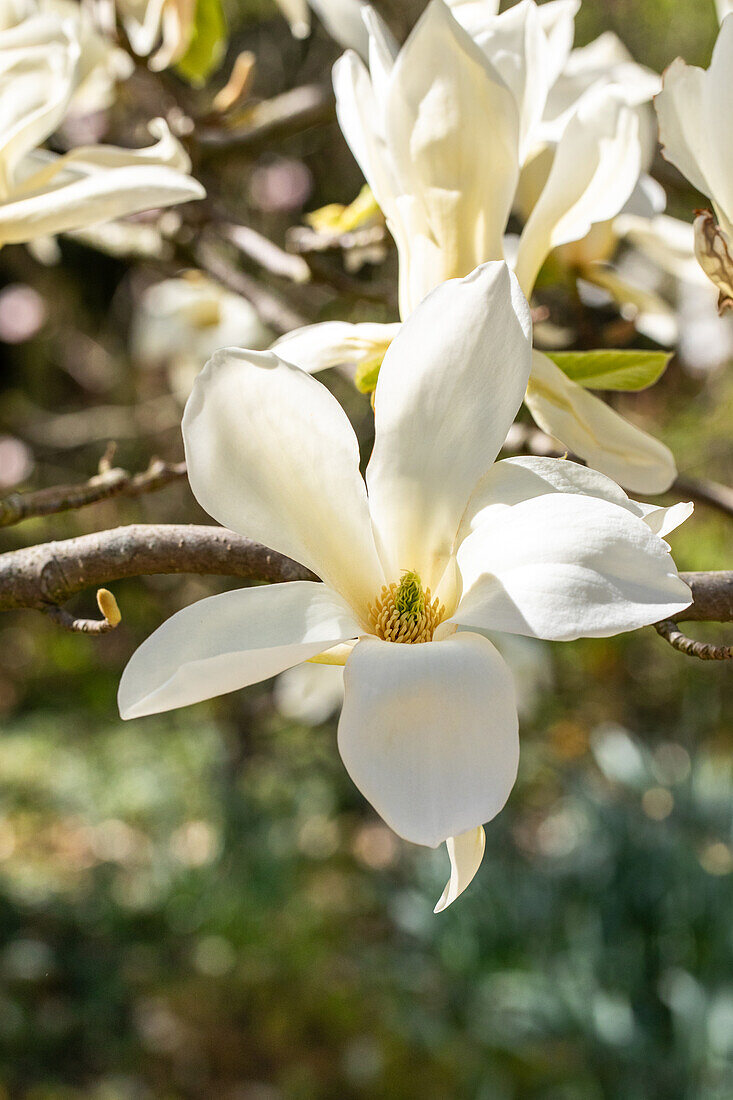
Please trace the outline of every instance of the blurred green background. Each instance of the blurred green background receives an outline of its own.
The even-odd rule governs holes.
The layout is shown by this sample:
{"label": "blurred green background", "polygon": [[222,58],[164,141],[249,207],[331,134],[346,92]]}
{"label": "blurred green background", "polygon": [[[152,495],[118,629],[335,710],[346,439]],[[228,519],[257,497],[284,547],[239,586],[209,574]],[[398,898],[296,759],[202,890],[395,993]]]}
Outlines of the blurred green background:
{"label": "blurred green background", "polygon": [[[650,629],[625,638],[541,646],[526,653],[518,689],[525,699],[519,781],[504,812],[487,829],[487,857],[469,892],[438,918],[431,911],[447,877],[447,856],[400,843],[354,790],[337,756],[334,719],[309,727],[282,716],[269,683],[171,715],[122,724],[114,698],[121,669],[136,645],[170,612],[225,585],[208,579],[171,577],[114,584],[124,619],[116,633],[97,639],[68,635],[34,612],[0,618],[0,1097],[34,1100],[178,1100],[338,1100],[342,1098],[516,1100],[729,1100],[733,1095],[733,703],[730,668],[677,655]],[[109,438],[117,439],[119,464],[140,470],[152,455],[180,458],[179,411],[164,373],[138,370],[129,352],[130,317],[152,272],[63,241],[61,265],[45,266],[19,245],[0,253],[0,452],[9,490],[80,480],[92,474]],[[243,219],[279,240],[305,209],[356,195],[361,180],[334,123],[221,167],[222,185],[242,195]],[[733,396],[731,368],[692,374],[676,359],[661,384],[624,405],[674,449],[681,471],[731,482],[730,414]],[[584,0],[576,43],[613,28],[639,60],[659,70],[677,54],[706,65],[717,30],[712,0]],[[257,50],[262,95],[323,75],[338,52],[318,28],[307,44],[293,42],[275,11],[263,2],[229,9],[238,44]],[[153,496],[20,525],[2,534],[1,550],[133,521],[204,521],[186,487],[177,485]],[[671,540],[681,569],[730,568],[730,529],[715,513],[701,509]],[[332,383],[363,430],[370,419],[364,401],[336,378]],[[316,315],[344,316],[343,301],[323,288]],[[375,306],[351,292],[349,315],[374,317]],[[673,189],[672,209],[687,218],[694,199]],[[286,202],[270,201],[285,164]],[[73,604],[80,613],[93,614],[93,592]],[[695,636],[719,639],[723,629],[709,626]]]}

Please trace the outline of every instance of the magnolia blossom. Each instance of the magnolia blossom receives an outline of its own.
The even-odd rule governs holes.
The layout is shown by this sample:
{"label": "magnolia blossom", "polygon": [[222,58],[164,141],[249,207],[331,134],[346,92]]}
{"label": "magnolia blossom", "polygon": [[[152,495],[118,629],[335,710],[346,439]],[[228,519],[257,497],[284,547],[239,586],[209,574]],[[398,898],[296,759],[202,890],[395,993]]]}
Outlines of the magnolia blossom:
{"label": "magnolia blossom", "polygon": [[84,114],[108,108],[114,100],[116,83],[130,75],[134,66],[130,58],[99,31],[89,10],[73,0],[0,0],[0,33],[4,33],[39,13],[54,15],[61,19],[80,46],[75,78],[75,84],[69,110]]}
{"label": "magnolia blossom", "polygon": [[311,27],[310,8],[315,12],[331,36],[344,48],[350,48],[365,56],[368,48],[368,38],[363,19],[366,4],[360,0],[275,0],[288,20],[293,36],[300,38],[308,37]]}
{"label": "magnolia blossom", "polygon": [[699,215],[695,221],[697,257],[704,271],[719,289],[722,303],[733,305],[733,178],[730,161],[730,143],[725,139],[730,127],[731,91],[731,66],[733,62],[733,15],[727,15],[723,20],[708,71],[687,64],[678,57],[665,72],[662,92],[655,99],[663,154],[699,190],[711,199],[718,224],[708,215]]}
{"label": "magnolia blossom", "polygon": [[235,344],[255,349],[268,347],[273,335],[261,322],[255,309],[249,302],[227,290],[198,271],[190,271],[180,277],[164,280],[149,287],[142,296],[133,317],[130,345],[134,359],[141,364],[167,367],[172,390],[184,402],[188,399],[194,380],[204,362],[220,347]]}
{"label": "magnolia blossom", "polygon": [[203,197],[204,189],[190,175],[190,160],[161,118],[150,124],[151,133],[159,140],[149,148],[131,150],[105,145],[81,147],[60,156],[37,147],[58,128],[66,114],[75,88],[80,48],[71,25],[50,14],[34,15],[1,33],[0,48],[0,244],[15,243],[83,227],[154,207],[161,207]]}
{"label": "magnolia blossom", "polygon": [[[519,102],[499,71],[500,53],[496,65],[455,19],[442,0],[432,0],[407,42],[396,57],[379,21],[370,13],[365,17],[370,31],[369,71],[356,55],[348,52],[334,67],[339,123],[385,215],[398,249],[400,314],[405,319],[431,289],[443,280],[464,275],[480,263],[505,256],[505,228],[518,194],[522,141],[534,141],[528,120],[539,113]],[[615,84],[588,88],[557,142],[546,154],[542,181],[511,258],[521,287],[528,297],[545,258],[556,247],[584,238],[594,225],[611,220],[625,204],[639,179],[642,160],[638,115]],[[675,476],[675,462],[669,449],[619,416],[605,403],[568,378],[548,359],[538,360],[526,401],[539,424],[569,449],[634,491],[657,493],[667,489]],[[318,333],[295,332],[278,346],[278,354],[312,371],[332,365],[339,353],[329,341],[333,330],[322,327]],[[345,361],[360,368],[377,358],[392,333],[385,330],[359,357],[364,333],[357,333]],[[527,27],[539,19],[533,0],[526,0],[513,11],[524,15]],[[526,98],[533,86],[529,79],[520,82]],[[298,359],[302,343],[308,343],[308,358]],[[343,348],[346,332],[340,329],[337,342]]]}
{"label": "magnolia blossom", "polygon": [[346,664],[337,745],[354,783],[396,833],[409,841],[435,847],[446,840],[454,869],[438,908],[446,906],[470,882],[483,853],[483,825],[501,810],[514,783],[518,762],[518,723],[512,675],[485,632],[496,631],[548,639],[607,636],[672,616],[691,602],[660,535],[689,515],[689,505],[667,510],[633,503],[608,478],[565,460],[522,459],[493,463],[525,393],[531,365],[531,316],[517,282],[504,263],[487,263],[465,278],[439,285],[409,317],[385,355],[375,393],[375,444],[363,482],[356,437],[342,408],[316,379],[274,355],[230,348],[217,353],[198,377],[184,415],[183,430],[191,487],[202,506],[221,522],[299,561],[322,579],[244,589],[213,596],[174,615],[135,652],[123,675],[119,692],[120,713],[127,719],[182,706],[245,686],[317,657]]}

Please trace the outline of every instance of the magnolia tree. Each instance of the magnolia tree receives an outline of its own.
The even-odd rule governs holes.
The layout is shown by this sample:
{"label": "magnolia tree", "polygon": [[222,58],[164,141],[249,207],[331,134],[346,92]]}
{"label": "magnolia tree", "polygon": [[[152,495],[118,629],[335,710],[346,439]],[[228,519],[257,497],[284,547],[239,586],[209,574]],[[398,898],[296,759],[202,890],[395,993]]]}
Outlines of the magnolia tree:
{"label": "magnolia tree", "polygon": [[[452,871],[436,912],[464,891],[482,862],[485,825],[504,807],[518,773],[519,731],[511,636],[556,641],[607,636],[651,626],[683,655],[725,661],[733,648],[694,641],[678,629],[679,620],[733,621],[733,573],[679,573],[666,538],[701,505],[733,516],[732,490],[679,474],[671,450],[616,409],[612,391],[639,391],[656,383],[683,337],[681,304],[694,297],[694,323],[707,325],[724,358],[732,348],[726,313],[733,302],[733,161],[725,137],[732,101],[733,16],[725,16],[708,70],[673,61],[662,78],[638,64],[612,33],[573,50],[577,0],[522,1],[499,14],[494,0],[435,0],[415,7],[344,0],[278,0],[295,36],[310,34],[312,13],[345,52],[333,68],[333,82],[304,85],[270,99],[254,98],[257,54],[227,50],[225,18],[217,0],[119,0],[119,4],[4,0],[0,6],[0,244],[26,247],[43,263],[58,258],[59,234],[158,272],[140,299],[129,346],[135,363],[166,360],[170,392],[181,404],[185,462],[152,462],[139,474],[104,464],[85,484],[13,492],[0,502],[3,526],[112,498],[147,494],[184,478],[215,525],[132,525],[15,549],[0,556],[0,610],[35,608],[70,630],[103,635],[122,618],[109,583],[152,573],[216,574],[269,583],[227,591],[185,606],[131,654],[119,686],[119,713],[126,720],[189,705],[304,666],[332,666],[324,714],[339,706],[338,749],[352,781],[394,832],[413,844],[447,847]],[[284,248],[240,217],[227,158],[331,121],[333,113],[365,180],[363,189],[293,225]],[[142,148],[72,142],[80,119],[93,119],[121,102],[156,141]],[[653,173],[658,142],[664,156],[713,206],[680,220],[665,214],[666,193]],[[355,428],[326,383],[335,369],[358,391],[374,444],[363,476]],[[358,320],[346,305],[316,323],[323,286],[362,302]],[[71,596],[96,587],[101,619],[80,619],[64,606]],[[382,273],[378,296],[364,271]]]}

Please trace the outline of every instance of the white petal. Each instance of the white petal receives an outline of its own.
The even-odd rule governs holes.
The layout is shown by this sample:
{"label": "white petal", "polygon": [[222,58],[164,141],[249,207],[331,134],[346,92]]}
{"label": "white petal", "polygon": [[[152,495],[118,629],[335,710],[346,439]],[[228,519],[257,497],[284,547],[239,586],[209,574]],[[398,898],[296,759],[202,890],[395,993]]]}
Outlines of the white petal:
{"label": "white petal", "polygon": [[439,281],[466,275],[483,261],[502,257],[502,236],[511,207],[518,171],[518,119],[514,98],[482,52],[452,16],[442,0],[431,0],[393,66],[385,111],[385,135],[402,193],[412,196],[421,207],[430,236],[442,254],[442,270],[429,272],[421,282],[414,278],[408,294],[401,285],[400,308],[405,317]]}
{"label": "white petal", "polygon": [[0,189],[6,194],[12,189],[15,169],[20,160],[58,128],[67,110],[74,87],[75,70],[79,57],[79,47],[69,27],[53,14],[30,15],[16,26],[3,30],[0,45]]}
{"label": "white petal", "polygon": [[395,580],[405,568],[417,571],[425,584],[434,590],[450,555],[463,511],[479,478],[489,470],[522,401],[530,362],[531,323],[528,307],[513,276],[503,263],[488,263],[461,281],[450,281],[437,288],[407,320],[384,357],[375,395],[375,445],[367,473],[372,518],[380,547]]}
{"label": "white petal", "polygon": [[470,628],[503,631],[554,640],[609,636],[669,618],[689,605],[691,596],[687,585],[679,578],[666,543],[652,533],[646,523],[626,509],[601,499],[574,494],[558,493],[536,497],[511,507],[500,506],[463,542],[457,554],[464,583],[464,593],[453,619],[458,624]]}
{"label": "white petal", "polygon": [[519,456],[497,462],[480,483],[467,508],[459,541],[473,530],[492,520],[495,505],[512,506],[534,497],[556,492],[596,497],[616,504],[642,519],[654,534],[663,537],[683,523],[693,512],[694,504],[682,502],[666,507],[631,500],[612,479],[597,471],[573,461],[543,457]]}
{"label": "white petal", "polygon": [[388,347],[400,329],[399,323],[384,324],[378,323],[352,323],[336,321],[330,321],[302,327],[294,330],[277,340],[272,346],[272,350],[282,359],[310,374],[334,367],[355,368],[369,360],[382,359]]}
{"label": "white petal", "polygon": [[623,418],[602,400],[567,377],[549,358],[535,351],[533,355],[532,373],[525,400],[538,426],[588,463],[631,491],[653,494],[667,491],[676,476],[674,457],[666,446]]}
{"label": "white petal", "polygon": [[558,145],[547,182],[522,232],[515,270],[525,294],[530,294],[541,266],[552,248],[584,237],[594,223],[609,219],[619,212],[633,190],[641,169],[641,146],[637,113],[625,104],[620,93],[612,88],[603,88],[585,98],[566,128]]}
{"label": "white petal", "polygon": [[663,89],[655,100],[664,155],[688,178],[693,185],[712,199],[726,234],[733,232],[733,152],[728,141],[720,138],[726,131],[733,108],[733,91],[730,78],[733,61],[733,18],[723,20],[708,71],[687,65],[678,57],[664,73]]}
{"label": "white petal", "polygon": [[568,60],[575,33],[574,19],[580,8],[580,0],[547,0],[539,6],[540,20],[551,47],[549,52],[550,76],[550,83],[555,84]]}
{"label": "white petal", "polygon": [[676,58],[663,74],[663,90],[656,96],[654,104],[658,118],[663,155],[700,191],[708,194],[709,188],[703,166],[707,159],[706,152],[707,140],[703,120],[703,90],[704,70],[687,64],[680,58]]}
{"label": "white petal", "polygon": [[354,637],[360,629],[346,604],[325,586],[314,582],[293,582],[232,591],[210,597],[180,611],[162,625],[136,650],[126,667],[120,683],[118,700],[121,716],[126,719],[189,705],[266,679],[313,656],[329,646]]}
{"label": "white petal", "polygon": [[140,165],[100,171],[59,186],[53,181],[48,189],[29,197],[13,199],[0,204],[0,244],[24,242],[39,237],[81,228],[146,210],[204,198],[204,188],[191,177],[165,167]]}
{"label": "white petal", "polygon": [[612,479],[597,471],[570,460],[527,456],[506,459],[496,463],[482,480],[467,507],[463,528],[466,534],[491,519],[484,511],[498,505],[512,506],[526,500],[549,493],[577,494],[599,498],[618,505],[644,520],[654,533],[661,536],[679,526],[692,512],[692,504],[680,503],[667,508],[631,500]]}
{"label": "white petal", "polygon": [[379,206],[389,219],[394,215],[396,197],[399,192],[391,159],[384,140],[382,112],[378,103],[367,68],[356,54],[348,50],[333,67],[333,82],[336,99],[336,110],[340,128],[372,191]]}
{"label": "white petal", "polygon": [[[553,48],[543,27],[542,11],[533,0],[522,1],[490,21],[484,21],[483,27],[472,32],[469,24],[467,28],[511,91],[518,106],[520,125],[519,158],[522,164],[535,142],[535,130],[542,117],[554,67],[552,61]],[[459,11],[456,16],[462,24],[467,26]]]}
{"label": "white petal", "polygon": [[637,506],[641,511],[641,515],[644,521],[654,534],[663,538],[678,527],[691,516],[694,510],[694,504],[690,502],[679,502],[673,506],[664,507],[640,502]]}
{"label": "white petal", "polygon": [[485,848],[485,835],[483,827],[479,826],[456,837],[447,838],[446,845],[451,865],[450,878],[434,910],[436,914],[446,909],[470,884],[481,865]]}
{"label": "white petal", "polygon": [[363,57],[367,56],[369,42],[367,30],[364,23],[362,14],[366,7],[358,0],[309,0],[311,6],[321,20],[329,34],[345,49],[354,49]]}
{"label": "white petal", "polygon": [[394,832],[410,841],[432,847],[492,819],[503,807],[515,781],[519,755],[518,725],[511,673],[494,647],[483,636],[460,632],[445,640],[414,645],[389,643],[370,636],[358,641],[345,667],[345,695],[338,733],[339,750],[350,777]]}
{"label": "white petal", "polygon": [[351,425],[335,398],[315,379],[268,352],[260,353],[231,348],[217,352],[196,380],[183,417],[183,431],[191,486],[201,506],[221,523],[301,562],[357,606],[372,600],[383,582],[372,535],[364,483],[359,471],[358,444]]}

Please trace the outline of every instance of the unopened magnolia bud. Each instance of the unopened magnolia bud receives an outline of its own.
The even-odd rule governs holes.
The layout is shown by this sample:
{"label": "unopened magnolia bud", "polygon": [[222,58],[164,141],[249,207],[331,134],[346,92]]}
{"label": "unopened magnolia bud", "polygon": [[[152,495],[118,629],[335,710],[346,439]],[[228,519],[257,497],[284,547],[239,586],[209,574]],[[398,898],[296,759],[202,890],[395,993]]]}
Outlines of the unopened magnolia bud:
{"label": "unopened magnolia bud", "polygon": [[719,290],[718,308],[720,313],[733,308],[733,261],[729,249],[729,242],[725,234],[717,224],[711,211],[700,211],[694,220],[695,252],[698,262],[707,276]]}
{"label": "unopened magnolia bud", "polygon": [[97,603],[100,611],[104,618],[112,627],[116,627],[121,621],[121,613],[114,595],[108,589],[100,588],[97,593]]}

